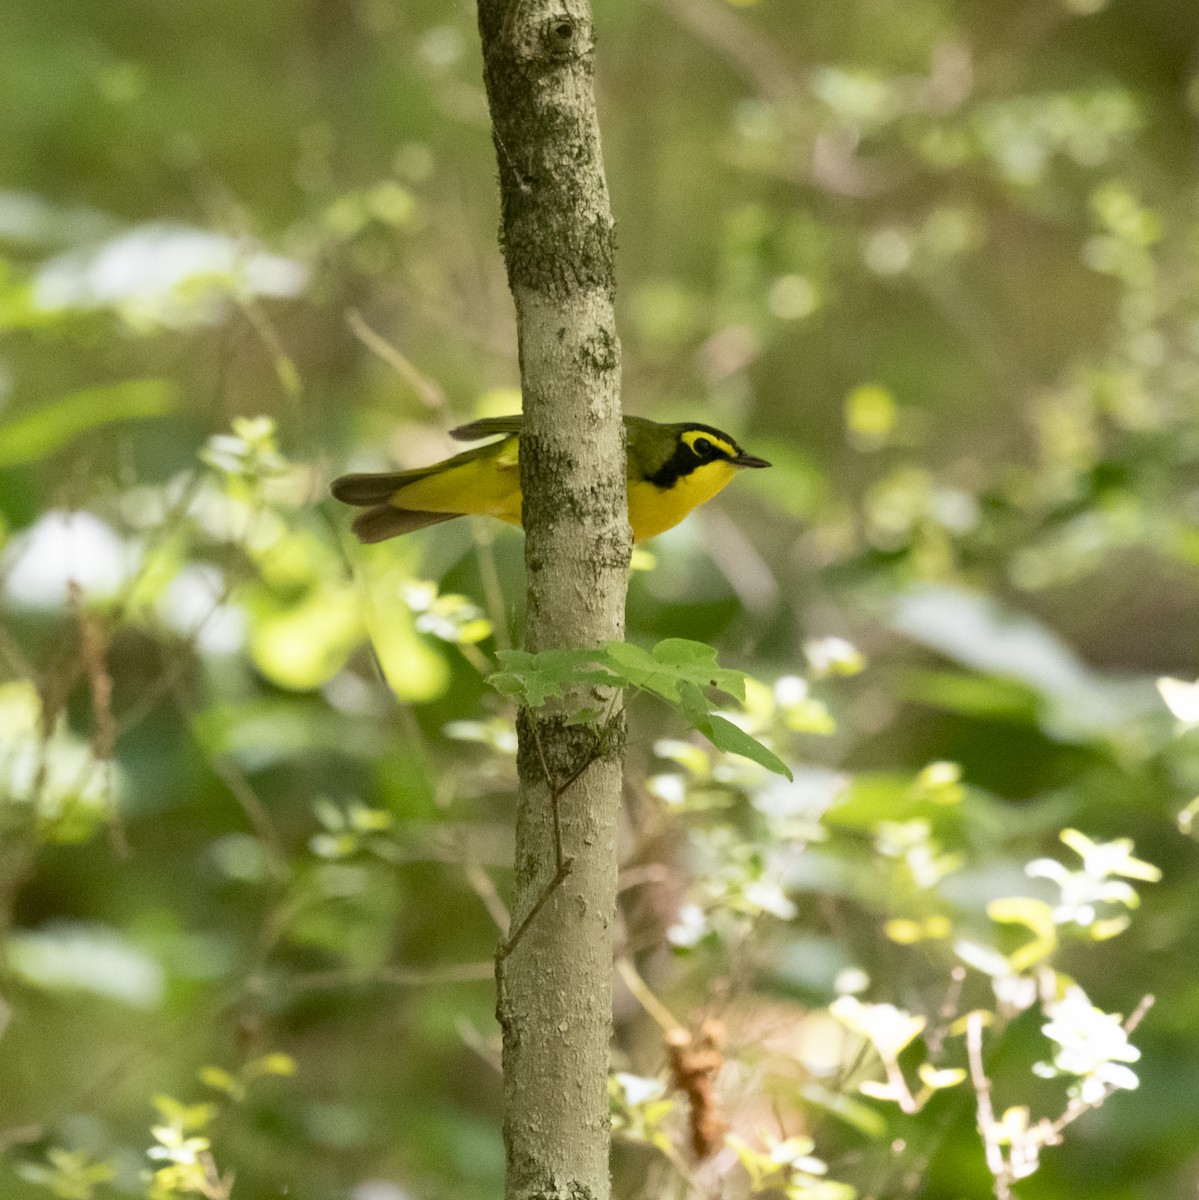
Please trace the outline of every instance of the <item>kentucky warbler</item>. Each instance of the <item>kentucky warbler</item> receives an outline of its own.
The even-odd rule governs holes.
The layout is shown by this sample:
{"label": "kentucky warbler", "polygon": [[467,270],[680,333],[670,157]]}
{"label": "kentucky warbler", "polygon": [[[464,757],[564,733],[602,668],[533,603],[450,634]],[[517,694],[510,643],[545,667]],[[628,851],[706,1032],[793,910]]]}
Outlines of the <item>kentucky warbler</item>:
{"label": "kentucky warbler", "polygon": [[[519,525],[521,521],[521,489],[518,454],[522,417],[518,414],[479,420],[449,431],[459,441],[471,441],[499,435],[499,439],[425,468],[393,473],[348,474],[332,482],[331,491],[336,500],[369,509],[358,516],[351,526],[362,543],[377,542],[467,514],[488,515]],[[701,423],[661,424],[642,418],[625,415],[629,516],[634,542],[641,542],[676,525],[694,508],[712,498],[728,484],[740,468],[765,468],[771,463],[743,452],[731,436]]]}

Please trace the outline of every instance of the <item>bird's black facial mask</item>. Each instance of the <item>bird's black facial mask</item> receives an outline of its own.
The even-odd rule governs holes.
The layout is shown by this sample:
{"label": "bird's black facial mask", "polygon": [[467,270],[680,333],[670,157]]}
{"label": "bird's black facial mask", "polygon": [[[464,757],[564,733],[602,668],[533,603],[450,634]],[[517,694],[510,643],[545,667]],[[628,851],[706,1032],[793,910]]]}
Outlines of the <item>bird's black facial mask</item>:
{"label": "bird's black facial mask", "polygon": [[671,488],[682,478],[709,463],[724,461],[734,466],[765,467],[771,465],[765,460],[745,453],[727,434],[706,425],[696,425],[684,429],[672,455],[648,480],[660,488]]}

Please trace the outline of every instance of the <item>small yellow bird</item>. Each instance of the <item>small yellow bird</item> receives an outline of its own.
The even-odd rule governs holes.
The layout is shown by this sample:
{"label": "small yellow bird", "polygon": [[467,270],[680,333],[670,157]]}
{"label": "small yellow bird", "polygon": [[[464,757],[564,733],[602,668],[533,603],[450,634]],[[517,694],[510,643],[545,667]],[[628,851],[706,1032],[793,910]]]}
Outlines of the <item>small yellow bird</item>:
{"label": "small yellow bird", "polygon": [[[521,414],[478,420],[450,431],[450,436],[463,442],[498,436],[498,440],[424,468],[394,473],[349,474],[339,478],[330,485],[333,496],[344,503],[369,509],[354,520],[352,528],[361,542],[374,543],[467,514],[489,515],[517,525],[521,523],[519,448]],[[700,423],[661,424],[644,418],[625,416],[629,518],[634,542],[642,542],[676,525],[693,509],[719,493],[742,468],[765,468],[772,464],[744,452],[728,434]]]}

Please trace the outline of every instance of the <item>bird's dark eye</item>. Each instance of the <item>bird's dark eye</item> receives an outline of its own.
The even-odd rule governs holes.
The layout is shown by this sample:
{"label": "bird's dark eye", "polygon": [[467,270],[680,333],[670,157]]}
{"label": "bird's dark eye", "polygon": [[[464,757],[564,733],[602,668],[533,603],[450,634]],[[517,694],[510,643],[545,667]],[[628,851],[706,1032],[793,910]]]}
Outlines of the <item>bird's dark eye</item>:
{"label": "bird's dark eye", "polygon": [[692,447],[697,456],[702,460],[707,460],[716,456],[716,449],[712,442],[705,438],[696,438],[693,443]]}

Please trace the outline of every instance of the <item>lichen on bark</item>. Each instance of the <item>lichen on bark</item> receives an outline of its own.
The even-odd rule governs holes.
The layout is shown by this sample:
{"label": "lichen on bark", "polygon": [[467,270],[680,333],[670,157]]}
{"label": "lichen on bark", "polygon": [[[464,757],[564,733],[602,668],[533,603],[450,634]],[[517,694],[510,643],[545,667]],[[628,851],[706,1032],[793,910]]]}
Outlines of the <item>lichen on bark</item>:
{"label": "lichen on bark", "polygon": [[[586,0],[477,0],[501,197],[501,243],[516,310],[524,407],[521,462],[526,550],[527,648],[596,647],[623,636],[629,540],[619,383],[620,348],[613,316],[615,230],[603,172],[593,90],[594,44],[590,7]],[[615,716],[601,747],[588,729],[567,723],[570,705],[552,715],[522,713],[512,929],[524,929],[497,961],[497,1015],[503,1029],[508,1200],[607,1200],[609,1135],[606,1083],[611,1020],[611,969],[616,877],[616,828],[623,770],[623,718]],[[560,819],[560,846],[555,844],[554,799]],[[575,707],[595,700],[578,696]]]}

